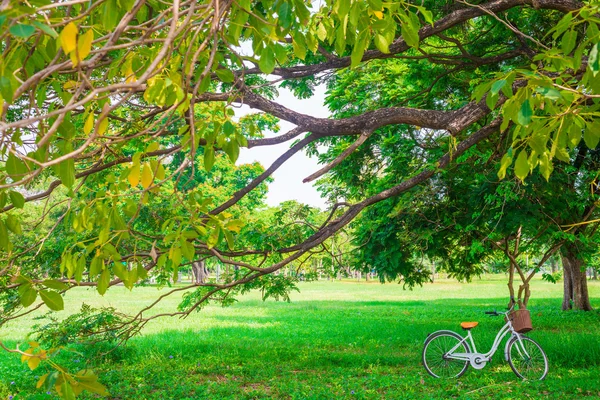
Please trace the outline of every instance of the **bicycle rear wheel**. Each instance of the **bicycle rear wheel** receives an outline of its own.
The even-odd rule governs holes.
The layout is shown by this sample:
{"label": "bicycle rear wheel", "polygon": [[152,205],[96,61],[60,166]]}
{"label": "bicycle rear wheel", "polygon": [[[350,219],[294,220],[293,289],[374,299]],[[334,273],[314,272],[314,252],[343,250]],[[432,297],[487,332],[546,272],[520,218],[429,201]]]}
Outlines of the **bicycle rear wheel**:
{"label": "bicycle rear wheel", "polygon": [[467,342],[462,342],[463,338],[455,332],[449,331],[438,331],[429,336],[424,345],[422,356],[423,365],[428,373],[432,376],[438,378],[458,378],[464,374],[469,365],[468,361],[451,359],[446,356],[448,352],[458,345],[454,353],[470,353],[471,351]]}
{"label": "bicycle rear wheel", "polygon": [[520,378],[528,380],[542,380],[546,377],[548,370],[548,361],[545,353],[539,344],[530,338],[521,336],[520,342],[515,336],[510,341],[508,349],[508,362],[514,373]]}

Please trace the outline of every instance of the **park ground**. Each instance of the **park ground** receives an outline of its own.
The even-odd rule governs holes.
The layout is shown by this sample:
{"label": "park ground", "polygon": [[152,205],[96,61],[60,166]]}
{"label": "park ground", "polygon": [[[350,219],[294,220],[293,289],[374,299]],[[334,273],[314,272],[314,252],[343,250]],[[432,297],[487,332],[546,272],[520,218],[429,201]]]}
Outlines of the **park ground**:
{"label": "park ground", "polygon": [[[165,318],[155,321],[125,347],[93,362],[112,399],[449,399],[567,399],[600,398],[600,312],[561,312],[562,284],[534,281],[530,308],[535,329],[528,335],[543,345],[550,362],[550,371],[546,381],[526,382],[517,379],[499,351],[491,364],[481,371],[470,369],[461,379],[439,380],[428,376],[421,363],[421,350],[428,333],[441,329],[451,329],[461,333],[460,321],[480,321],[473,333],[480,351],[487,351],[502,323],[501,318],[484,316],[484,311],[505,308],[507,301],[506,277],[488,275],[469,284],[442,279],[413,290],[403,290],[402,285],[373,282],[339,281],[300,282],[300,293],[292,293],[292,302],[261,301],[257,293],[244,296],[233,307],[210,306],[184,320]],[[54,399],[54,395],[35,389],[36,378],[45,373],[42,367],[32,372],[14,355],[0,352],[0,399]],[[117,286],[108,300],[83,287],[68,295],[65,302],[68,311],[77,311],[82,302],[95,306],[112,306],[122,311],[132,312],[156,298],[160,291],[154,287],[135,288],[132,292]],[[0,337],[12,346],[25,338],[33,321],[29,319],[1,328]],[[64,353],[61,360],[75,371],[87,363],[80,353]],[[600,282],[589,281],[592,306],[600,309]],[[177,296],[158,307],[157,312],[173,311],[181,297]]]}

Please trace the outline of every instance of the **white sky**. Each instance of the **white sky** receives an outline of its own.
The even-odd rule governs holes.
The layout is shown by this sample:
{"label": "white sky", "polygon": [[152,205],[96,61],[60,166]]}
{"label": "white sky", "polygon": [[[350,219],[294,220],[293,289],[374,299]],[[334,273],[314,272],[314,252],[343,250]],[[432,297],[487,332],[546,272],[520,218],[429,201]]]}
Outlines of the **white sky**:
{"label": "white sky", "polygon": [[[315,158],[308,157],[305,152],[300,151],[285,162],[272,176],[274,181],[270,183],[266,202],[270,206],[275,206],[286,200],[295,200],[314,207],[325,208],[325,202],[315,188],[312,183],[302,183],[303,179],[320,169]],[[329,117],[329,112],[324,105],[325,93],[325,88],[322,84],[316,88],[314,96],[306,100],[299,100],[287,89],[278,88],[279,96],[276,101],[290,109],[316,117]],[[267,168],[282,154],[289,148],[296,138],[287,142],[271,146],[264,146],[248,149],[242,148],[236,165],[257,161]],[[271,133],[266,134],[267,137],[278,136],[287,132],[296,126],[285,121],[281,121],[280,130],[277,134]],[[246,113],[251,109],[244,107],[235,111],[238,116]]]}

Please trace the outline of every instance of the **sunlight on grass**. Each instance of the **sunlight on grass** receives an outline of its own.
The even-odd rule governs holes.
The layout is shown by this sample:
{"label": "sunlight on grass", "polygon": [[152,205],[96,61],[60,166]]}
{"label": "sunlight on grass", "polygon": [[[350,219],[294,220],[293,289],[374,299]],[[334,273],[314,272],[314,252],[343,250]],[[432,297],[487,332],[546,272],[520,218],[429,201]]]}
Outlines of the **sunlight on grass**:
{"label": "sunlight on grass", "polygon": [[[299,283],[301,292],[292,294],[292,303],[261,301],[258,293],[243,296],[234,306],[227,308],[210,306],[186,319],[165,318],[154,321],[126,347],[93,361],[115,399],[147,399],[334,398],[371,399],[464,397],[469,399],[546,397],[576,399],[600,394],[600,315],[596,312],[560,312],[562,285],[535,281],[530,306],[535,329],[531,335],[546,351],[550,360],[550,374],[544,382],[520,382],[503,359],[501,348],[488,367],[481,371],[469,370],[460,380],[445,381],[428,377],[420,361],[422,347],[427,334],[440,329],[449,329],[462,333],[458,324],[464,320],[476,320],[481,323],[473,332],[480,352],[489,349],[502,320],[483,315],[483,311],[506,306],[506,288],[503,275],[466,284],[445,280],[404,291],[401,285],[346,281]],[[166,292],[152,287],[136,288],[132,293],[122,287],[115,287],[111,303],[89,289],[78,289],[75,294],[66,298],[68,311],[77,311],[83,301],[94,306],[113,306],[122,311],[131,312],[153,301],[157,294]],[[16,393],[26,399],[49,398],[45,393],[32,391],[40,371],[32,373],[12,355],[2,354],[0,358],[0,399]],[[22,340],[34,320],[30,319],[2,329],[3,338]],[[600,286],[598,282],[589,282],[593,305],[600,306]],[[173,311],[181,297],[177,295],[158,307],[156,312]],[[63,361],[71,368],[81,368],[81,356],[67,353]]]}

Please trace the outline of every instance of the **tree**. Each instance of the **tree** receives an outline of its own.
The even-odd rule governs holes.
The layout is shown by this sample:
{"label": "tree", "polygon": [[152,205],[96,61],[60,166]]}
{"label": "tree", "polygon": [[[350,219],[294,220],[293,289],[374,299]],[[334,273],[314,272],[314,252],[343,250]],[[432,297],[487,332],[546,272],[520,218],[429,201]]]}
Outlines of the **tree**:
{"label": "tree", "polygon": [[[23,315],[44,304],[54,309],[62,308],[64,294],[77,285],[96,286],[103,295],[111,286],[122,282],[132,287],[146,273],[158,276],[166,283],[175,281],[180,265],[207,256],[240,268],[227,280],[173,289],[169,294],[193,290],[176,315],[186,315],[212,300],[226,302],[237,292],[251,288],[267,288],[278,296],[291,286],[270,274],[311,253],[368,207],[401,194],[435,176],[473,146],[509,129],[516,141],[501,162],[501,174],[514,162],[516,176],[523,181],[536,166],[547,179],[551,175],[553,159],[566,159],[574,142],[583,138],[591,149],[598,144],[596,108],[599,35],[595,18],[599,5],[566,0],[495,0],[472,4],[330,0],[318,10],[299,0],[219,1],[96,0],[55,3],[45,0],[1,3],[0,26],[3,46],[0,86],[2,109],[0,131],[0,275],[4,306],[3,322]],[[235,239],[242,225],[231,211],[292,155],[314,143],[331,144],[329,138],[357,138],[310,179],[318,179],[359,149],[367,138],[381,135],[387,127],[401,124],[425,129],[451,144],[444,154],[415,154],[413,173],[332,205],[331,218],[306,238],[266,253],[236,246]],[[459,104],[449,92],[447,101],[425,108],[389,104],[341,119],[318,119],[276,103],[274,97],[279,80],[301,97],[310,96],[313,84],[328,80],[331,72],[387,61],[399,56],[474,65],[495,65],[499,75],[470,91],[473,99]],[[267,146],[294,139],[295,143],[268,168],[225,201],[185,183],[201,165],[210,171],[222,152],[234,163],[241,147]],[[63,198],[67,210],[56,218],[64,233],[71,228],[86,237],[67,235],[60,262],[43,271],[27,262],[48,239],[39,236],[35,248],[24,246],[22,231],[35,235],[32,224],[22,225],[31,203],[52,211]],[[497,48],[492,57],[470,54],[455,32],[494,20],[494,29],[512,31],[511,47]],[[85,389],[106,393],[95,377],[59,370],[43,378],[67,399]],[[509,12],[560,19],[555,28],[542,28],[528,36],[502,17]],[[33,369],[50,353],[36,344],[27,350],[4,348],[22,355]],[[275,137],[262,137],[262,131],[277,118],[294,123],[295,129]],[[123,336],[136,332],[155,317],[148,308],[130,319]],[[236,119],[234,105],[245,104],[264,114]],[[153,223],[149,209],[164,210],[163,221],[149,236],[145,229]],[[434,49],[441,39],[454,53],[438,55]],[[250,56],[240,55],[239,44],[252,44]],[[515,59],[520,68],[503,71],[501,65]],[[123,241],[130,244],[128,255],[117,251]],[[279,261],[261,264],[275,253]],[[485,44],[485,33],[473,40]],[[551,33],[552,44],[542,42]],[[61,231],[50,228],[50,237]],[[185,218],[174,210],[185,210]]]}
{"label": "tree", "polygon": [[[594,219],[595,190],[588,191],[588,183],[595,181],[596,165],[586,145],[580,144],[582,130],[574,124],[571,157],[562,155],[550,182],[535,190],[517,184],[493,185],[501,160],[500,179],[504,177],[515,147],[532,146],[541,154],[540,146],[524,143],[505,134],[478,145],[478,151],[469,150],[460,163],[468,162],[465,167],[450,167],[448,172],[417,189],[421,194],[412,193],[377,204],[356,220],[357,242],[368,242],[359,251],[359,260],[380,270],[382,279],[402,278],[408,285],[420,284],[430,278],[422,263],[424,254],[436,258],[454,275],[467,279],[483,270],[475,264],[483,262],[481,239],[504,231],[498,239],[506,245],[488,249],[504,253],[510,267],[510,293],[517,295],[525,306],[529,297],[529,282],[539,265],[526,272],[518,263],[519,254],[533,251],[532,244],[541,252],[539,262],[543,262],[560,248],[572,247],[576,236],[562,232],[557,223],[564,227]],[[513,30],[496,30],[497,20],[483,20],[455,32],[453,37],[441,36],[432,46],[435,56],[429,55],[424,43],[420,48],[425,55],[419,57],[399,56],[393,61],[371,63],[363,67],[338,73],[329,84],[328,105],[338,119],[360,114],[383,105],[393,105],[401,101],[406,105],[432,108],[467,102],[473,87],[491,73],[510,74],[531,50],[526,43],[514,37],[514,26],[520,28],[521,38],[534,36],[536,31],[552,29],[562,15],[539,15],[512,10],[506,16],[513,26]],[[334,168],[330,176],[320,181],[322,191],[331,198],[352,199],[410,177],[423,159],[435,159],[451,149],[452,144],[441,141],[437,132],[428,132],[408,126],[393,126],[363,140],[360,147]],[[330,145],[321,158],[329,163],[338,157],[350,143],[346,137],[329,138]],[[500,65],[487,63],[483,57],[494,59],[509,43],[520,56],[507,59]],[[579,279],[580,284],[565,292],[565,298],[572,298],[573,289],[585,293],[586,279]],[[589,302],[582,293],[578,309],[590,309]],[[552,46],[552,37],[548,36],[536,42],[545,47]],[[522,282],[517,294],[512,287],[515,273]],[[596,143],[588,133],[587,145],[594,147]],[[534,169],[538,161],[528,162],[527,171]],[[499,92],[506,81],[500,80],[495,90]],[[577,276],[584,276],[579,270],[582,261],[577,262]],[[505,197],[517,202],[511,208]],[[469,62],[460,62],[466,54],[470,55]],[[459,51],[454,46],[455,42],[463,43]],[[503,193],[499,203],[491,200]],[[456,238],[448,232],[457,228]],[[531,160],[539,158],[534,150]],[[497,214],[507,221],[498,220]],[[460,248],[468,251],[461,255]],[[573,281],[567,276],[565,283]],[[566,133],[561,140],[567,141]]]}

